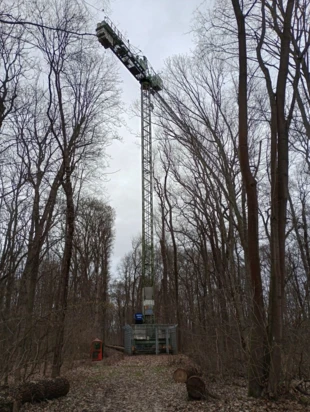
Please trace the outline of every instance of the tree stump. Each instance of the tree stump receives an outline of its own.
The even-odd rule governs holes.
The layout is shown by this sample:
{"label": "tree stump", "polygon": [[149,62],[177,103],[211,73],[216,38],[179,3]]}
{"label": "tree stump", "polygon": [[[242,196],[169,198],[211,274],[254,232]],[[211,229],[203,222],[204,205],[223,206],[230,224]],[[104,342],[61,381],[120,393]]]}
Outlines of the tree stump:
{"label": "tree stump", "polygon": [[199,374],[198,370],[196,368],[192,367],[189,367],[185,368],[177,368],[173,374],[173,378],[176,383],[186,383],[188,379],[192,376],[198,376]]}
{"label": "tree stump", "polygon": [[192,376],[187,380],[186,385],[187,390],[189,399],[194,400],[205,400],[207,397],[207,393],[205,384],[203,380],[198,376]]}

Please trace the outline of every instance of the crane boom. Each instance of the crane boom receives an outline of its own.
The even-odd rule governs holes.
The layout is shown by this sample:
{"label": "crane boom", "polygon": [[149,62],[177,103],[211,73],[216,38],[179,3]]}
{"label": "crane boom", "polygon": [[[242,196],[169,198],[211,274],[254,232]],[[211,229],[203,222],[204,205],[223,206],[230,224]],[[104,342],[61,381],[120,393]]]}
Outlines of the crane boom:
{"label": "crane boom", "polygon": [[152,148],[152,96],[162,90],[163,86],[161,78],[157,75],[149,64],[146,57],[141,55],[130,44],[107,17],[100,23],[98,23],[96,31],[99,42],[106,48],[110,48],[123,64],[141,85],[141,143],[142,151],[141,155],[142,161],[142,288],[142,308],[144,319],[147,323],[154,323],[154,253],[153,230],[153,171]]}

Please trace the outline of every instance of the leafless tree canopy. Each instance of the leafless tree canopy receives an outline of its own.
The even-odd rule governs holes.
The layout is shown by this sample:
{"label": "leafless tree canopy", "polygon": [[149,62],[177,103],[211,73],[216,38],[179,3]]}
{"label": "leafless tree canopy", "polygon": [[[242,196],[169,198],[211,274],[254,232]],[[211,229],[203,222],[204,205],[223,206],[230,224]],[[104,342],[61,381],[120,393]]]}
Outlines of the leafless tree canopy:
{"label": "leafless tree canopy", "polygon": [[[83,2],[50,0],[44,1],[30,1],[13,4],[9,1],[1,1],[0,68],[0,165],[1,169],[0,210],[1,215],[0,324],[0,368],[2,381],[26,379],[36,372],[50,373],[50,365],[54,376],[59,375],[64,358],[68,355],[64,349],[69,341],[79,342],[68,358],[70,362],[88,352],[90,338],[104,337],[106,317],[109,269],[114,233],[114,212],[108,204],[95,193],[86,192],[84,187],[91,182],[95,171],[103,166],[105,148],[114,134],[113,128],[118,120],[119,96],[115,66],[107,56],[103,56],[93,36],[81,36],[90,26],[90,16]],[[8,24],[5,20],[21,22],[31,19],[32,24]]]}

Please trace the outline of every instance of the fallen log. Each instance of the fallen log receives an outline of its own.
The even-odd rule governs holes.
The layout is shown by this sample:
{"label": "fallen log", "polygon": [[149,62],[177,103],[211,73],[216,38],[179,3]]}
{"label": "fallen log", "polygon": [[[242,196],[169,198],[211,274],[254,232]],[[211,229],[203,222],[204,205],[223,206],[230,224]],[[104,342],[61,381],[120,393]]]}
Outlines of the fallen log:
{"label": "fallen log", "polygon": [[203,400],[207,399],[207,392],[205,384],[203,380],[198,376],[192,376],[187,380],[186,385],[187,390],[189,399],[194,400]]}
{"label": "fallen log", "polygon": [[34,381],[26,382],[14,387],[4,387],[0,388],[0,411],[6,412],[17,411],[18,409],[18,405],[28,402],[39,402],[45,400],[57,398],[64,396],[69,392],[70,386],[69,381],[64,378],[58,377],[54,379],[46,379],[38,381]]}
{"label": "fallen log", "polygon": [[185,368],[178,368],[174,371],[173,376],[174,381],[177,383],[186,383],[188,379],[192,376],[196,376],[200,375],[199,371],[194,367],[187,367]]}
{"label": "fallen log", "polygon": [[38,402],[47,399],[53,399],[58,398],[64,396],[69,392],[70,386],[69,382],[66,378],[59,377],[52,379],[47,379],[36,381],[26,382],[18,386],[17,393],[19,398],[22,403],[31,402]]}
{"label": "fallen log", "polygon": [[[297,391],[306,396],[310,396],[310,389],[309,387],[307,391],[307,384],[309,384],[310,380],[306,380],[302,379],[301,381],[295,382],[291,384],[292,388],[296,391]],[[304,385],[304,387],[301,386]]]}
{"label": "fallen log", "polygon": [[110,345],[106,344],[105,347],[108,348],[113,349],[120,352],[124,352],[124,347],[115,345]]}
{"label": "fallen log", "polygon": [[11,389],[7,386],[3,386],[1,387],[0,388],[0,411],[3,412],[12,412],[15,400],[14,395]]}

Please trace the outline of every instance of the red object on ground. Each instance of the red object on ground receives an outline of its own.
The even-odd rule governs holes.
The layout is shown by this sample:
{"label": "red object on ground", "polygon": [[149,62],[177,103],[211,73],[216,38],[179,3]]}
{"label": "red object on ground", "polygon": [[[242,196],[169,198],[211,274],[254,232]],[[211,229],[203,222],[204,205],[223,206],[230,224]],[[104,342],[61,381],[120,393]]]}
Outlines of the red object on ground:
{"label": "red object on ground", "polygon": [[101,361],[103,357],[103,341],[100,340],[96,338],[91,344],[91,357],[92,361]]}

